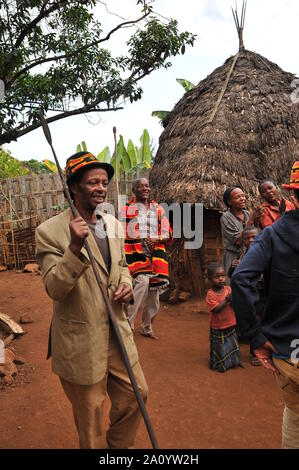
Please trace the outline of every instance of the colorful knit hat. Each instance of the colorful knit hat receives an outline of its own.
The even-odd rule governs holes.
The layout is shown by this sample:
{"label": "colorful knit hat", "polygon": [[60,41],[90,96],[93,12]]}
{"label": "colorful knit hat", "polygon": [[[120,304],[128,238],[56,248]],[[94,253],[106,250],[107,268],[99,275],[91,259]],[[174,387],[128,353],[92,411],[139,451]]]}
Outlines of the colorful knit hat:
{"label": "colorful knit hat", "polygon": [[294,163],[294,164],[291,171],[290,181],[288,184],[284,184],[283,183],[282,188],[290,190],[298,190],[299,188],[299,161],[298,161]]}
{"label": "colorful knit hat", "polygon": [[91,153],[86,151],[82,151],[76,153],[67,159],[65,171],[67,183],[68,184],[70,183],[74,175],[77,174],[84,169],[89,168],[95,167],[102,168],[107,172],[109,181],[111,180],[114,174],[114,170],[112,166],[108,163],[101,162]]}

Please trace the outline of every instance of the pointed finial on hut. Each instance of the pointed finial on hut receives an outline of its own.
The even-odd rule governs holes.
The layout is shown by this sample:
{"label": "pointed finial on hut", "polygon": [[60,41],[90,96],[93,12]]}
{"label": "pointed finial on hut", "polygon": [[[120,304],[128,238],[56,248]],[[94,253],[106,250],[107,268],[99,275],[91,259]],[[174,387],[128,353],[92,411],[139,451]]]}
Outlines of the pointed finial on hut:
{"label": "pointed finial on hut", "polygon": [[243,0],[242,11],[241,16],[241,20],[239,20],[239,15],[237,5],[236,3],[236,5],[235,11],[232,7],[232,11],[235,23],[239,38],[239,51],[241,51],[245,49],[243,39],[243,34],[245,21],[247,2],[247,0]]}

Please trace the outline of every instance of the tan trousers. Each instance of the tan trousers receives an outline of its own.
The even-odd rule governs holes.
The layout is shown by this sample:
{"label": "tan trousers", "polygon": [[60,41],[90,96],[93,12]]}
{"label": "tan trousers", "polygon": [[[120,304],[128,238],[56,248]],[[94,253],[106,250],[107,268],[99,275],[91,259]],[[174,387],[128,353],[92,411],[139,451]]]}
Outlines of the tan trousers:
{"label": "tan trousers", "polygon": [[[295,365],[290,365],[284,361],[273,357],[273,361],[280,373],[280,375],[275,376],[279,386],[281,388],[285,405],[283,417],[282,430],[282,449],[299,449],[299,362]],[[287,361],[291,363],[291,360]]]}
{"label": "tan trousers", "polygon": [[150,276],[144,275],[138,275],[134,280],[134,304],[130,304],[127,306],[128,316],[128,320],[133,331],[134,329],[134,323],[138,312],[140,307],[142,306],[142,312],[141,333],[148,334],[152,333],[152,322],[154,318],[158,312],[160,304],[159,303],[159,292],[157,289],[153,290],[149,289]]}
{"label": "tan trousers", "polygon": [[[69,382],[60,377],[60,380],[65,393],[72,405],[75,422],[79,437],[79,444],[81,449],[91,449],[100,448],[100,442],[103,431],[103,405],[107,392],[111,401],[110,420],[110,426],[106,436],[108,447],[118,449],[133,448],[135,439],[140,422],[141,416],[134,392],[124,364],[119,352],[119,348],[114,335],[111,331],[109,341],[109,351],[107,372],[105,377],[98,383],[91,385],[80,385]],[[145,403],[147,398],[147,385],[139,362],[133,366],[133,371],[138,387]]]}

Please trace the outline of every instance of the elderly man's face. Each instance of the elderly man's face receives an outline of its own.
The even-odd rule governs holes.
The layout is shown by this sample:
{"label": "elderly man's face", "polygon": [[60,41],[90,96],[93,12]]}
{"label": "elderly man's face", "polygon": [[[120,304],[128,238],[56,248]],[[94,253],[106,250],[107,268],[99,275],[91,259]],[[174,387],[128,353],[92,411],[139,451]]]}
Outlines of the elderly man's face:
{"label": "elderly man's face", "polygon": [[141,201],[149,199],[150,189],[149,183],[147,179],[145,178],[141,178],[139,181],[135,190],[135,193],[137,201]]}
{"label": "elderly man's face", "polygon": [[107,171],[101,168],[93,168],[85,171],[79,183],[75,183],[72,188],[75,198],[76,204],[87,209],[87,210],[94,211],[98,204],[100,204],[104,202],[107,194],[109,181]]}

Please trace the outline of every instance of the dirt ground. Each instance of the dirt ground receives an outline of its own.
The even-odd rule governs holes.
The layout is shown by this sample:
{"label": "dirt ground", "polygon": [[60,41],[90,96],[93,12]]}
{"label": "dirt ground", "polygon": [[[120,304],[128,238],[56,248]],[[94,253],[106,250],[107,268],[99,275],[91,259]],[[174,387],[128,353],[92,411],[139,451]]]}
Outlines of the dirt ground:
{"label": "dirt ground", "polygon": [[[250,366],[248,345],[241,345],[241,354],[245,369],[237,368],[223,374],[208,370],[209,348],[209,319],[204,302],[192,300],[186,303],[172,306],[163,304],[155,322],[155,330],[160,336],[158,341],[143,337],[137,332],[135,337],[142,365],[149,387],[148,410],[160,448],[171,449],[266,448],[280,448],[281,424],[283,406],[282,399],[272,374],[259,367]],[[11,272],[0,273],[0,310],[18,321],[21,314],[29,313],[36,322],[23,326],[27,333],[12,343],[17,353],[25,358],[25,364],[18,367],[19,372],[12,386],[0,385],[0,448],[37,448],[41,449],[56,448],[78,448],[78,443],[70,405],[63,393],[58,379],[51,371],[51,363],[45,360],[52,305],[44,290],[41,277],[30,274],[18,274]],[[136,439],[136,448],[152,448],[143,423]],[[107,401],[105,422],[108,426]]]}

